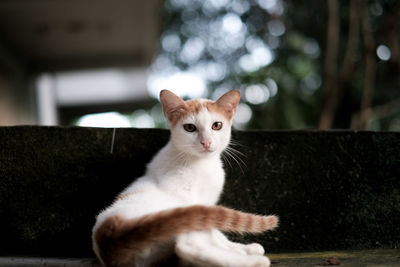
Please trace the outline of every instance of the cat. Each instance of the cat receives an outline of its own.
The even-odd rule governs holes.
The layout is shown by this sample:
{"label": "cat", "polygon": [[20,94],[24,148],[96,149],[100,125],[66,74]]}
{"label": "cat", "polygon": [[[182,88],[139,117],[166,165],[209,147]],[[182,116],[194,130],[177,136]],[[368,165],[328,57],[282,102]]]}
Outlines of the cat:
{"label": "cat", "polygon": [[260,233],[277,227],[278,219],[275,215],[263,216],[246,213],[216,205],[223,189],[225,177],[220,154],[229,146],[232,120],[240,97],[240,90],[231,90],[215,101],[204,99],[183,100],[170,91],[162,90],[159,95],[170,130],[170,140],[155,156],[148,165],[144,176],[137,179],[122,192],[109,207],[102,211],[97,217],[92,236],[94,252],[104,266],[152,266],[174,254],[183,262],[192,266],[269,266],[271,261],[265,256],[263,247],[256,243],[246,245],[229,241],[221,231],[241,233]]}

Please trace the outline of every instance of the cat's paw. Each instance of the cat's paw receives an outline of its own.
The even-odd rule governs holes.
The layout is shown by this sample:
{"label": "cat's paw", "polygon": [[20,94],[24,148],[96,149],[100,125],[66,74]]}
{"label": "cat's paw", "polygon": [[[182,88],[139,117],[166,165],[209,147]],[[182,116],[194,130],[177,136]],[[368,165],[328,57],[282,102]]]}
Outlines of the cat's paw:
{"label": "cat's paw", "polygon": [[245,246],[245,250],[248,255],[264,255],[265,252],[263,246],[257,243],[253,243]]}
{"label": "cat's paw", "polygon": [[245,266],[250,267],[269,267],[271,264],[269,258],[265,256],[259,255],[251,255],[248,260],[248,264]]}

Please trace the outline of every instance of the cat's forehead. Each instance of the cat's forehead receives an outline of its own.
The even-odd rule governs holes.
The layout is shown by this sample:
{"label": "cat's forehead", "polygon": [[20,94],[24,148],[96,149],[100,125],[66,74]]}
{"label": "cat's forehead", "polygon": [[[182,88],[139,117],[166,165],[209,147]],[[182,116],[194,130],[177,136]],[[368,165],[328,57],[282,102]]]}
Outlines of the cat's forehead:
{"label": "cat's forehead", "polygon": [[209,123],[209,120],[225,120],[229,123],[231,121],[226,115],[221,107],[215,102],[208,99],[194,99],[186,101],[185,100],[185,104],[183,108],[179,110],[179,116],[175,116],[171,122],[170,126],[175,127],[178,122],[185,123],[197,123],[204,124]]}
{"label": "cat's forehead", "polygon": [[186,112],[186,117],[190,115],[197,115],[201,113],[209,113],[213,115],[215,115],[219,117],[224,117],[225,119],[230,120],[227,118],[225,118],[225,114],[222,109],[218,106],[216,102],[206,99],[194,99],[192,100],[186,101],[186,107],[187,105]]}

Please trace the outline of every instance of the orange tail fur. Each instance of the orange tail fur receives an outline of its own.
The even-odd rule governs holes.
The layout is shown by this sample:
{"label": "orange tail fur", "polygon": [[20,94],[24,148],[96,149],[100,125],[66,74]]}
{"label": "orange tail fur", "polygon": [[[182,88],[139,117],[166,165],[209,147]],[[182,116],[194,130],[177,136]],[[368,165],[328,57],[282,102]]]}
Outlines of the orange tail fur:
{"label": "orange tail fur", "polygon": [[129,263],[133,263],[136,255],[143,251],[143,249],[159,242],[169,241],[179,234],[186,232],[200,230],[207,230],[213,228],[228,232],[245,233],[260,233],[275,228],[278,224],[278,218],[275,216],[262,216],[238,211],[220,206],[203,206],[198,205],[194,206],[176,208],[147,215],[137,219],[132,219],[128,220],[118,216],[111,217],[104,221],[102,225],[96,231],[94,237],[99,249],[99,253],[102,261],[108,266],[118,266]]}

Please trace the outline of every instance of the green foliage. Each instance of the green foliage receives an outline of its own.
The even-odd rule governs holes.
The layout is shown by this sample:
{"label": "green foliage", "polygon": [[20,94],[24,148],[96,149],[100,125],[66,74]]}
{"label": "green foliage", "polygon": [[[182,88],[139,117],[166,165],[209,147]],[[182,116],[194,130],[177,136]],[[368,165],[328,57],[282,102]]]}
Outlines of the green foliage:
{"label": "green foliage", "polygon": [[[201,69],[207,88],[207,97],[215,98],[227,90],[237,88],[242,91],[242,102],[250,107],[252,111],[251,120],[238,126],[249,129],[274,128],[314,128],[318,126],[319,118],[326,95],[324,91],[324,61],[328,15],[326,1],[262,0],[221,0],[215,1],[185,0],[167,0],[165,4],[164,25],[159,54],[156,60],[166,70],[176,69],[198,73]],[[353,115],[359,111],[365,75],[365,46],[361,37],[354,57],[355,68],[349,84],[345,85],[343,97],[339,104],[339,109],[333,126],[348,128]],[[400,97],[398,71],[400,64],[393,59],[386,61],[377,58],[376,83],[372,106],[382,105]],[[392,51],[395,47],[386,33],[390,31],[390,24],[397,32],[398,22],[390,20],[399,6],[396,1],[369,1],[369,14],[377,47],[383,43]],[[340,1],[340,32],[337,65],[341,66],[345,54],[349,28],[349,15],[350,5],[348,1]],[[378,117],[371,117],[370,124],[376,130],[398,129],[399,115],[391,113]],[[268,95],[261,103],[252,99],[251,92],[255,98]]]}

